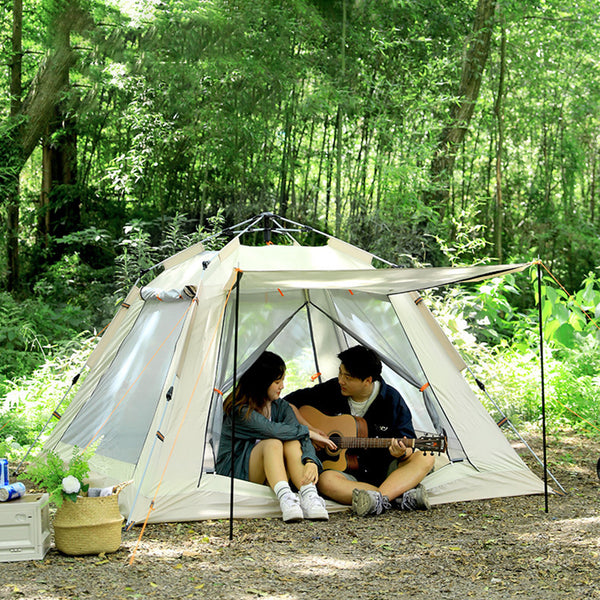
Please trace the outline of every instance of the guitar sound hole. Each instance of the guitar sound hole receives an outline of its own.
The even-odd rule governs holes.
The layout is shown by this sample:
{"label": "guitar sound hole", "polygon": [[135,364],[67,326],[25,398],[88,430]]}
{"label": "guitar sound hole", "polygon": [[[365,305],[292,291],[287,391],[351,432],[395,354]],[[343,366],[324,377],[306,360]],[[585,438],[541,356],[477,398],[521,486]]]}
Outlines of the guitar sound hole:
{"label": "guitar sound hole", "polygon": [[337,450],[333,451],[328,448],[327,449],[327,453],[332,456],[339,454],[340,450],[340,441],[342,437],[340,434],[333,433],[329,435],[330,439],[335,443],[338,448]]}

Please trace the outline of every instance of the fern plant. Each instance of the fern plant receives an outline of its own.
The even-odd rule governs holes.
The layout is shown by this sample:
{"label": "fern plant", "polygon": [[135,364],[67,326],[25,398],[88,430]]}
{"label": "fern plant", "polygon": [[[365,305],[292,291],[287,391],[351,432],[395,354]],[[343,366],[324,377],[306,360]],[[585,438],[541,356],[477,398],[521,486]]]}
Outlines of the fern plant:
{"label": "fern plant", "polygon": [[70,460],[67,464],[55,451],[49,451],[43,455],[38,455],[27,469],[27,474],[30,479],[48,492],[50,502],[60,507],[65,499],[75,502],[80,492],[87,492],[89,485],[83,481],[89,474],[89,461],[95,452],[95,448],[91,447],[83,451],[75,446]]}

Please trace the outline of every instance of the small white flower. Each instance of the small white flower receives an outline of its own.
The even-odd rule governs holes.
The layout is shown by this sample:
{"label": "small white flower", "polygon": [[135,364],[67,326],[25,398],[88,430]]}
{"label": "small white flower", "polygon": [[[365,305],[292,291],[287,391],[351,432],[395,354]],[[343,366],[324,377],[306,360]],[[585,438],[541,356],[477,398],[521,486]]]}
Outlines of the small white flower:
{"label": "small white flower", "polygon": [[80,491],[81,487],[80,481],[75,477],[70,475],[62,479],[62,487],[63,491],[67,494],[77,493]]}

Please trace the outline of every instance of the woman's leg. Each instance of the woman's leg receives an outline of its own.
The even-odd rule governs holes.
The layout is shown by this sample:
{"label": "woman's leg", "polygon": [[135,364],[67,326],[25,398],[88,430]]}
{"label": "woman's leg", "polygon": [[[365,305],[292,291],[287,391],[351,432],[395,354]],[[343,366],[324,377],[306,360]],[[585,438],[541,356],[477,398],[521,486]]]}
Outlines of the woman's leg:
{"label": "woman's leg", "polygon": [[289,479],[293,482],[297,489],[301,489],[304,472],[304,466],[302,462],[302,450],[300,442],[296,440],[283,442],[283,453],[285,461],[285,466]]}
{"label": "woman's leg", "polygon": [[266,439],[256,444],[251,453],[249,465],[249,480],[256,483],[262,483],[266,480],[271,487],[281,480],[291,480],[298,489],[302,486],[304,474],[304,466],[302,462],[302,450],[300,442],[296,440],[282,442],[277,439]]}
{"label": "woman's leg", "polygon": [[288,477],[284,460],[283,443],[277,439],[266,439],[259,442],[255,445],[250,455],[249,468],[249,479],[251,482],[263,484],[267,482],[272,489],[279,481],[288,481]]}
{"label": "woman's leg", "polygon": [[305,483],[305,466],[302,462],[302,449],[299,441],[289,441],[283,443],[283,449],[287,471],[288,475],[298,490],[298,494],[304,518],[318,520],[328,520],[329,517],[324,500],[318,494],[317,489],[314,483]]}
{"label": "woman's leg", "polygon": [[289,522],[302,520],[304,516],[298,497],[290,488],[284,458],[283,442],[276,439],[269,439],[258,442],[251,452],[249,466],[249,481],[263,484],[266,480],[275,493],[279,501],[283,520]]}

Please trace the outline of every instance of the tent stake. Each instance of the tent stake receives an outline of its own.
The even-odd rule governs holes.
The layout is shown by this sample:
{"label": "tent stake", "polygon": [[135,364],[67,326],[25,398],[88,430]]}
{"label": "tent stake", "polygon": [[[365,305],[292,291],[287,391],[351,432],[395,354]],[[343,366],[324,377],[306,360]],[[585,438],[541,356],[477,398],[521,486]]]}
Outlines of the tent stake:
{"label": "tent stake", "polygon": [[544,346],[542,306],[542,281],[541,264],[538,260],[537,267],[538,293],[538,316],[539,328],[540,350],[540,365],[541,387],[542,419],[543,462],[544,464],[544,485],[545,507],[545,512],[548,513],[548,487],[547,464],[546,428],[545,394],[544,375],[543,344]]}

